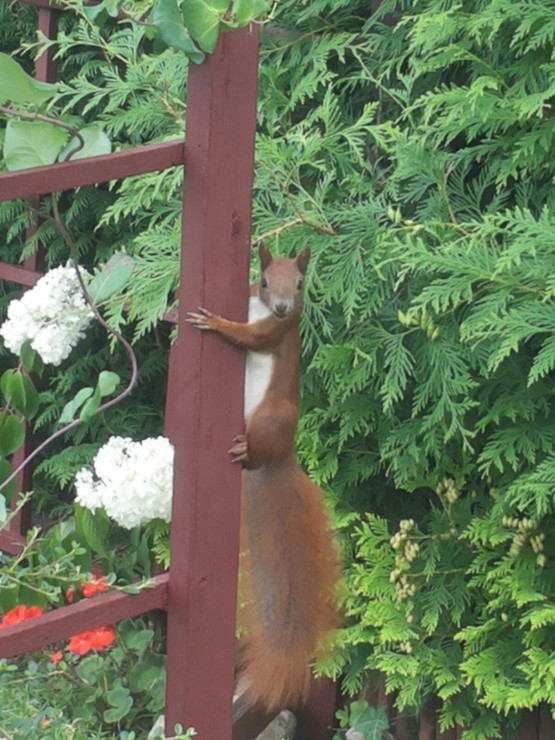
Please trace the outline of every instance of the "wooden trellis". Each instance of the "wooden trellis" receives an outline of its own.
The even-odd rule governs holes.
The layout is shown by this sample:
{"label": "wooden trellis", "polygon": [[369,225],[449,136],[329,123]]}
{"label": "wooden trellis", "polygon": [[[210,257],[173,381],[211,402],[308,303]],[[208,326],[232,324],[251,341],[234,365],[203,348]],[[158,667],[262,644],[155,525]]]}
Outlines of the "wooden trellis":
{"label": "wooden trellis", "polygon": [[[182,320],[184,310],[178,318],[179,336],[170,353],[165,430],[175,447],[175,466],[170,571],[155,578],[154,587],[134,596],[114,591],[57,610],[0,631],[0,657],[12,657],[68,638],[74,634],[159,608],[168,611],[166,733],[172,734],[175,723],[195,727],[202,740],[252,739],[268,720],[259,713],[247,712],[232,724],[232,698],[234,683],[235,615],[239,541],[240,471],[227,460],[230,441],[242,428],[243,353],[207,334],[193,331]],[[151,145],[104,156],[0,175],[0,199],[37,198],[44,194],[185,165],[180,303],[183,308],[204,305],[240,321],[246,318],[256,111],[258,32],[256,26],[221,35],[216,51],[201,65],[190,64],[187,98],[187,139]],[[314,690],[303,714],[304,730],[309,740],[324,740],[333,719],[334,688],[330,681],[314,682]],[[0,263],[0,278],[30,287],[41,275],[40,256],[20,266]],[[55,38],[58,9],[46,0],[19,0],[37,7],[39,28],[48,38]],[[0,539],[0,547],[12,553],[21,546],[28,523],[24,514]],[[37,61],[36,77],[53,83],[56,73],[52,48]],[[28,489],[28,480],[19,483]]]}

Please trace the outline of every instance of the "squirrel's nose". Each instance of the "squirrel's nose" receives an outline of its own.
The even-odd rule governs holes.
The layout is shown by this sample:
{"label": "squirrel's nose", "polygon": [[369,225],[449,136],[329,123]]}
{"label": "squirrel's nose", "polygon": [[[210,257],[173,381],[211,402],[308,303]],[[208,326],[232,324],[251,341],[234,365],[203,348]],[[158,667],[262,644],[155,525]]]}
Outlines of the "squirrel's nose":
{"label": "squirrel's nose", "polygon": [[278,316],[283,317],[287,314],[288,305],[287,302],[281,301],[280,302],[276,302],[274,306],[274,311]]}

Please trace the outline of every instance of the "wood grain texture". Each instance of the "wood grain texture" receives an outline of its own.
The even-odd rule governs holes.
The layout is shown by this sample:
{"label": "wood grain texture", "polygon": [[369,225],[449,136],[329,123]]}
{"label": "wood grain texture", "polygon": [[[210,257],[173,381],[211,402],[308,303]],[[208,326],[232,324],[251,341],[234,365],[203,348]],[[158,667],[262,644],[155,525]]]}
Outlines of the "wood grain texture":
{"label": "wood grain texture", "polygon": [[184,189],[179,334],[170,359],[166,429],[176,449],[169,594],[166,732],[172,734],[175,723],[195,727],[200,737],[229,740],[232,733],[232,700],[234,679],[235,621],[239,536],[241,470],[231,464],[227,453],[233,437],[241,432],[245,354],[211,333],[198,331],[185,322],[186,311],[204,306],[233,320],[245,321],[247,315],[249,258],[257,78],[258,26],[220,35],[217,48],[201,66],[190,64],[188,86],[187,165]]}

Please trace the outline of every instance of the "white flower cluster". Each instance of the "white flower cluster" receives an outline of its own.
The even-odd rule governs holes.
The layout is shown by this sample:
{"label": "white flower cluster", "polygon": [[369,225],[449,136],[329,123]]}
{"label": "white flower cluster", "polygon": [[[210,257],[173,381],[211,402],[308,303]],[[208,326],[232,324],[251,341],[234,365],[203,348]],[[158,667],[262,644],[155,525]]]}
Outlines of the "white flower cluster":
{"label": "white flower cluster", "polygon": [[[94,316],[83,297],[75,270],[72,266],[62,266],[49,271],[39,280],[32,289],[26,291],[20,299],[11,301],[8,307],[7,319],[0,328],[0,334],[3,338],[7,348],[19,355],[23,342],[30,340],[32,348],[40,355],[44,363],[58,365],[67,358],[73,348],[84,335],[84,331]],[[83,271],[85,278],[88,274]]]}
{"label": "white flower cluster", "polygon": [[130,438],[113,436],[97,453],[93,462],[97,481],[90,470],[83,468],[76,474],[75,485],[77,493],[76,502],[94,513],[99,508],[103,508],[109,517],[128,530],[157,518],[170,522],[173,484],[173,470],[174,448],[166,437],[149,438],[137,443]]}

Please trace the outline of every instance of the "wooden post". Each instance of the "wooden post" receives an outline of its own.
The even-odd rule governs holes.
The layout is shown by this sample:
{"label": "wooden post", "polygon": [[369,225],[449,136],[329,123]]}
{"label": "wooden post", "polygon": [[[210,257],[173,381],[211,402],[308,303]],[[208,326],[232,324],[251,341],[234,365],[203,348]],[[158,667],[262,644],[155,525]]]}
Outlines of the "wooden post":
{"label": "wooden post", "polygon": [[[7,530],[0,534],[0,548],[11,553],[19,552],[25,540],[25,536],[31,525],[31,505],[27,504],[18,513],[11,522]],[[55,49],[50,47],[36,60],[35,79],[45,82],[55,82],[57,65],[54,59]],[[57,26],[58,12],[50,8],[40,7],[38,11],[38,29],[49,39],[54,39],[57,34]],[[13,458],[13,466],[16,467],[33,451],[34,445],[31,425],[25,421],[25,438],[23,446],[16,452]],[[17,477],[17,487],[19,492],[26,492],[33,489],[33,464],[28,464]],[[24,261],[24,269],[33,272],[41,272],[44,268],[44,251],[40,248]],[[26,231],[26,240],[30,239],[36,232],[38,227],[38,221],[35,216],[30,223]],[[40,199],[37,195],[30,198],[32,208],[38,211],[40,206]],[[11,506],[15,506],[17,496]]]}
{"label": "wooden post", "polygon": [[310,692],[307,702],[301,709],[299,719],[301,729],[307,740],[329,740],[334,732],[336,700],[337,694],[337,684],[330,679],[323,677],[312,681]]}
{"label": "wooden post", "polygon": [[249,256],[257,77],[258,30],[255,24],[238,32],[222,33],[216,49],[201,66],[189,66],[181,277],[179,300],[178,339],[171,353],[165,428],[175,447],[175,473],[168,613],[166,733],[172,735],[175,723],[195,727],[200,738],[230,740],[232,733],[232,698],[234,682],[235,621],[240,511],[240,469],[232,465],[227,454],[232,438],[243,430],[243,399],[244,353],[223,342],[217,335],[197,331],[184,322],[187,311],[203,306],[230,319],[245,321],[247,312]]}

